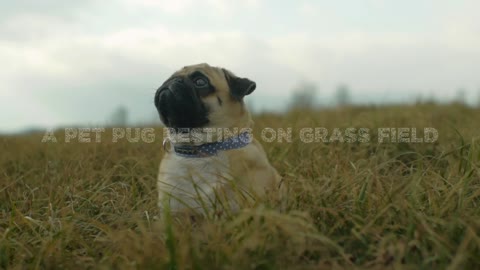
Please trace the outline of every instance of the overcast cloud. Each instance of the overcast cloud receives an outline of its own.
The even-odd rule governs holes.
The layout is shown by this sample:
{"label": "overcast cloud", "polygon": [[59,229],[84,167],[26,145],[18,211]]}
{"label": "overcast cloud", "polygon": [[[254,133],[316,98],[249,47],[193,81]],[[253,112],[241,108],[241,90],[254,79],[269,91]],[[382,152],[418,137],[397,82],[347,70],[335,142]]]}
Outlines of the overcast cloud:
{"label": "overcast cloud", "polygon": [[256,81],[258,86],[256,92],[250,98],[257,109],[282,109],[292,90],[301,80],[309,80],[319,85],[321,102],[330,102],[335,88],[340,82],[351,86],[353,96],[358,102],[409,101],[420,95],[427,96],[433,94],[441,100],[452,99],[459,88],[466,88],[468,100],[476,100],[480,90],[480,24],[480,2],[475,0],[453,1],[394,0],[336,1],[297,1],[237,0],[179,0],[175,1],[133,0],[101,1],[20,1],[3,2],[0,11],[0,56],[3,66],[0,76],[0,132],[9,132],[33,126],[41,127],[77,124],[103,124],[116,107],[123,105],[128,108],[131,122],[147,122],[156,120],[153,96],[156,89],[166,77],[182,66],[202,62],[225,67]]}

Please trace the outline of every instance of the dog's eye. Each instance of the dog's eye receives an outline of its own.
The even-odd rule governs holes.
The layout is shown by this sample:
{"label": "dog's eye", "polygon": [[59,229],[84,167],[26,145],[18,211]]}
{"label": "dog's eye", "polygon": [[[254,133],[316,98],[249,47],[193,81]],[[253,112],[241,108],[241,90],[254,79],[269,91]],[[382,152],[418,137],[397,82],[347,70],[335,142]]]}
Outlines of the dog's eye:
{"label": "dog's eye", "polygon": [[194,81],[195,85],[198,87],[204,87],[208,85],[208,81],[206,79],[199,77],[201,78],[196,78]]}

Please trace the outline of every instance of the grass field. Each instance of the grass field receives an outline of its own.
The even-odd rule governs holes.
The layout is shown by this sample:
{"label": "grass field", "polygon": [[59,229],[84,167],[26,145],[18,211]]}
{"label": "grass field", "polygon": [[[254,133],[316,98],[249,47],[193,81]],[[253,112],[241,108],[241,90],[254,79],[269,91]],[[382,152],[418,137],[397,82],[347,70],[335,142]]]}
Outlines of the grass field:
{"label": "grass field", "polygon": [[[65,143],[60,131],[58,143],[41,143],[42,134],[0,137],[0,269],[54,268],[73,269],[81,268],[120,269],[318,269],[326,268],[409,269],[427,268],[480,269],[480,110],[456,105],[424,105],[412,106],[365,107],[293,112],[283,115],[266,114],[254,116],[257,139],[263,127],[292,127],[293,143],[262,142],[270,160],[288,184],[287,212],[279,212],[267,202],[233,215],[218,219],[204,220],[196,223],[158,218],[156,176],[162,154],[161,139],[151,143],[133,143],[104,140],[100,143]],[[370,143],[302,143],[297,132],[303,127],[348,128],[370,128]],[[434,143],[377,143],[376,129],[382,127],[396,128],[417,127],[420,136],[424,126],[438,129],[439,139]]]}

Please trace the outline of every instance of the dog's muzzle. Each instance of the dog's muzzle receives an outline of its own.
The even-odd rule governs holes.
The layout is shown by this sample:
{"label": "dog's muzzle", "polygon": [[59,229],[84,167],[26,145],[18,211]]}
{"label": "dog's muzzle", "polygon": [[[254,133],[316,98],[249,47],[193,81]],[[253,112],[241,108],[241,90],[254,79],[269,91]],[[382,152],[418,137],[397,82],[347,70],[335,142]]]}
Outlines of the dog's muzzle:
{"label": "dog's muzzle", "polygon": [[181,78],[173,78],[162,85],[157,91],[155,97],[155,104],[159,113],[161,120],[167,127],[178,128],[197,128],[208,124],[208,110],[198,94],[190,80]]}

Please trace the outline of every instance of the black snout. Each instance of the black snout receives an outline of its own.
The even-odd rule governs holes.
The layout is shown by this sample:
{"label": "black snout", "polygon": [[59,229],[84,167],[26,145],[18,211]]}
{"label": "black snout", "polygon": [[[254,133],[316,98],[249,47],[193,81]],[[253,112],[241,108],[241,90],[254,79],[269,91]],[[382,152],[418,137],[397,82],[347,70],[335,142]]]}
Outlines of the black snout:
{"label": "black snout", "polygon": [[190,81],[180,77],[176,77],[168,80],[158,89],[155,95],[155,105],[162,121],[167,127],[178,128],[196,128],[204,126],[208,123],[208,110],[196,91],[194,86]]}

